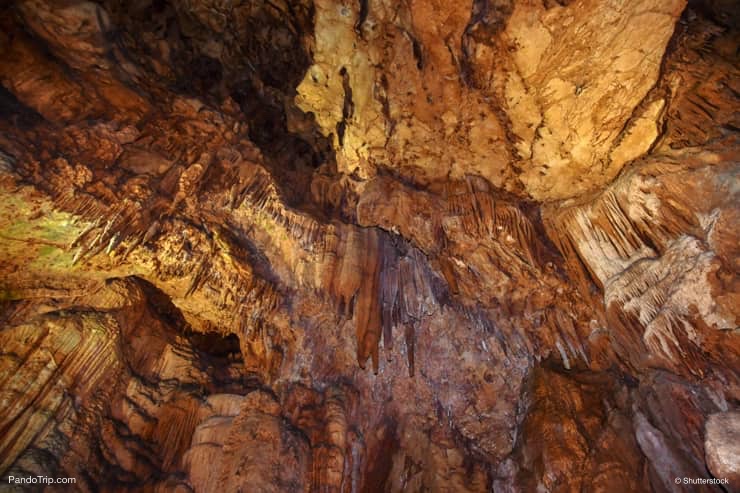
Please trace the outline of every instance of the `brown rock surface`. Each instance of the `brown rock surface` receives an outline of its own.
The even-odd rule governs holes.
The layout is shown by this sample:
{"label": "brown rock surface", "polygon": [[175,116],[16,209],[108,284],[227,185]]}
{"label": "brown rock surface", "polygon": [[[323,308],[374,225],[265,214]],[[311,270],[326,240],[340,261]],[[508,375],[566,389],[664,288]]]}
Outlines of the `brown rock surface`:
{"label": "brown rock surface", "polygon": [[722,491],[717,482],[687,483],[682,478],[729,480],[724,490],[738,489],[736,421],[740,396],[739,162],[740,12],[732,1],[476,0],[470,5],[432,0],[159,1],[17,0],[0,5],[0,469],[4,489],[69,491],[70,485],[8,484],[7,477],[74,477],[77,491],[316,491],[327,492]]}
{"label": "brown rock surface", "polygon": [[727,478],[734,489],[738,489],[740,485],[740,441],[740,417],[737,412],[712,414],[706,422],[706,434],[705,445],[707,466],[714,476],[720,478]]}

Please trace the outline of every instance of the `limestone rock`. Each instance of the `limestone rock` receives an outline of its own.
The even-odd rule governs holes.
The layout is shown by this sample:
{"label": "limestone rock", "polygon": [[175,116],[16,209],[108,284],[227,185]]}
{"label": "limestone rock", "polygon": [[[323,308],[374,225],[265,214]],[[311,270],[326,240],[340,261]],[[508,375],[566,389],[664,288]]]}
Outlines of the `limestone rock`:
{"label": "limestone rock", "polygon": [[706,425],[705,449],[707,464],[710,471],[717,479],[727,479],[732,488],[737,489],[740,482],[740,452],[737,445],[740,431],[739,426],[739,417],[737,412],[730,412],[726,413],[720,413],[709,416]]}
{"label": "limestone rock", "polygon": [[678,478],[727,477],[737,489],[735,430],[740,394],[739,106],[738,9],[732,2],[708,0],[477,0],[469,4],[433,0],[159,1],[16,0],[0,5],[0,475],[74,477],[78,491],[316,491],[329,492],[386,491],[720,491],[718,484],[676,484]]}

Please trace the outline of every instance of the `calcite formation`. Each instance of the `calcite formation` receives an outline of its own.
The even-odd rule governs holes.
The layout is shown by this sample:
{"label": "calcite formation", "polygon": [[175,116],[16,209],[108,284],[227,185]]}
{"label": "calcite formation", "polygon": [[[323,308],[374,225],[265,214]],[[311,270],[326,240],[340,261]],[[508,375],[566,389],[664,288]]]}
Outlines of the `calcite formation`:
{"label": "calcite formation", "polygon": [[[235,2],[208,0],[16,0],[0,5],[0,470],[3,488],[20,491],[337,492],[740,491],[740,240],[740,59],[740,8],[721,0],[476,0],[468,4],[430,0],[278,0]],[[8,477],[75,478],[74,485],[8,483]]]}

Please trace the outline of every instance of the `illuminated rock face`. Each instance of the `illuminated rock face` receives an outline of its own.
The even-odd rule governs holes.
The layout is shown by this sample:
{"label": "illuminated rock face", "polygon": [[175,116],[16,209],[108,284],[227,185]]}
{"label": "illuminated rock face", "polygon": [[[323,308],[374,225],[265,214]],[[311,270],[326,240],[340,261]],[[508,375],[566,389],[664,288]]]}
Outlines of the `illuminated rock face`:
{"label": "illuminated rock face", "polygon": [[674,481],[678,478],[725,478],[738,490],[739,253],[739,14],[733,1],[476,1],[469,5],[438,1],[282,2],[17,0],[0,6],[0,471],[3,476],[75,477],[81,491],[694,491],[719,487]]}

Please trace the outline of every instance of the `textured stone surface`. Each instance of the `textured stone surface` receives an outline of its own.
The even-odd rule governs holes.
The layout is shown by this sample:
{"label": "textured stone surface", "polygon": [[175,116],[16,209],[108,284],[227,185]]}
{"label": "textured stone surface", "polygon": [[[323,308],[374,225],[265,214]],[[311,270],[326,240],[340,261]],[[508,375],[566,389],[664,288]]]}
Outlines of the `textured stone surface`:
{"label": "textured stone surface", "polygon": [[341,2],[330,0],[284,2],[17,0],[0,8],[0,475],[75,477],[79,491],[473,491],[719,491],[715,485],[677,485],[675,478],[729,477],[737,486],[732,431],[740,399],[738,135],[738,14],[732,2],[475,0],[471,6],[434,0]]}
{"label": "textured stone surface", "polygon": [[737,445],[740,441],[740,417],[737,412],[728,412],[710,415],[706,424],[706,434],[705,445],[707,465],[709,469],[715,477],[728,479],[733,489],[737,489],[740,485],[740,450]]}

